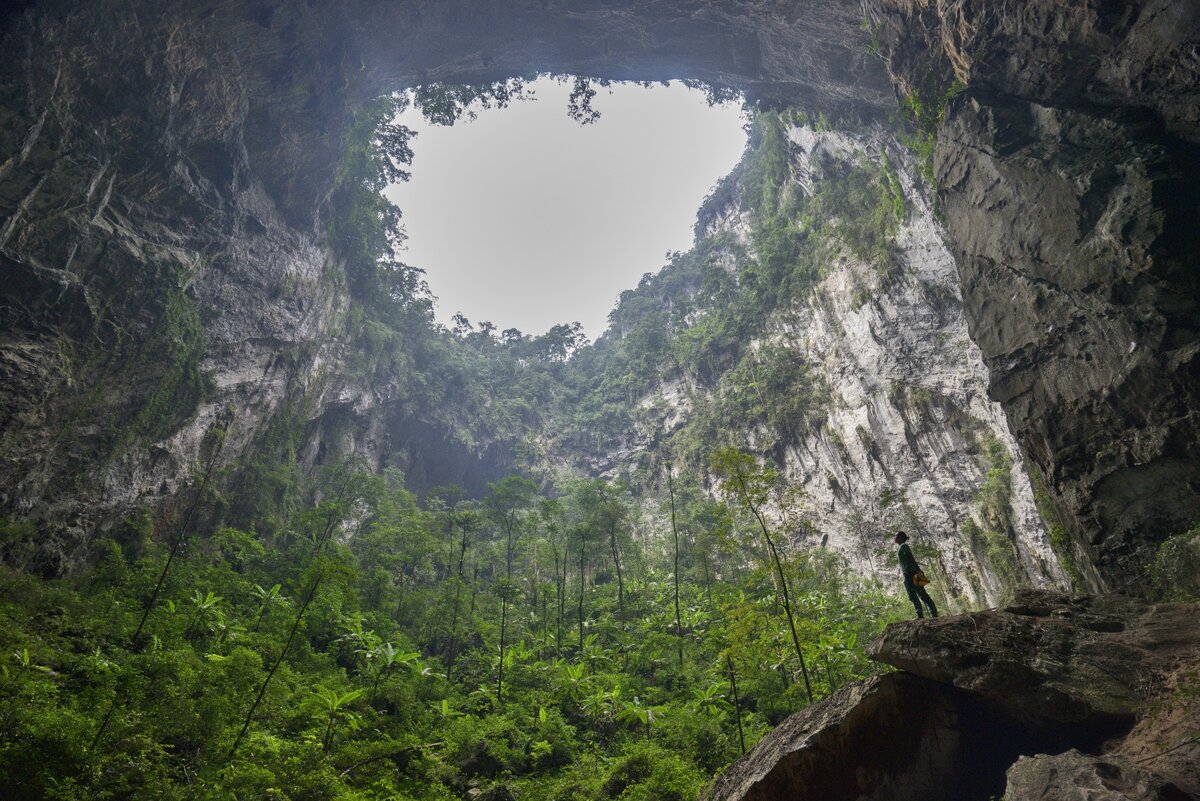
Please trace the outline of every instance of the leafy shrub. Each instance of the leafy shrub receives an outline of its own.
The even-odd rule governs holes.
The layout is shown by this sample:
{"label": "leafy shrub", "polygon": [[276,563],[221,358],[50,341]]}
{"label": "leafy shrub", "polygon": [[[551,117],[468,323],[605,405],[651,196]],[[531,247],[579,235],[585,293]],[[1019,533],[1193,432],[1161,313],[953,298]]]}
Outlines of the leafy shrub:
{"label": "leafy shrub", "polygon": [[1184,533],[1176,535],[1162,542],[1157,549],[1149,571],[1151,585],[1156,598],[1167,601],[1200,601],[1200,525]]}
{"label": "leafy shrub", "polygon": [[602,788],[602,798],[620,799],[620,801],[693,801],[703,787],[705,778],[695,766],[686,762],[678,755],[650,742],[639,742],[626,747],[608,776]]}

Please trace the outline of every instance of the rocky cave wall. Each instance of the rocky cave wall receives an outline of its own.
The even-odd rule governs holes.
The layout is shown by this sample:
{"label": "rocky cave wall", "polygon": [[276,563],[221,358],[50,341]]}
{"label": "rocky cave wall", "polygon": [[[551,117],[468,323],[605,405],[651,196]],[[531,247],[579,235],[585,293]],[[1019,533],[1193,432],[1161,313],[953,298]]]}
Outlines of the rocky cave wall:
{"label": "rocky cave wall", "polygon": [[[1070,555],[1055,554],[1036,504],[1032,479],[1001,407],[988,398],[989,372],[969,334],[956,266],[914,163],[885,130],[853,135],[798,127],[789,131],[796,179],[811,184],[841,180],[845,170],[867,168],[887,158],[908,207],[905,218],[891,238],[891,256],[886,268],[841,251],[806,302],[778,326],[778,336],[796,346],[797,357],[816,365],[833,395],[823,423],[788,446],[781,464],[790,485],[802,488],[809,498],[816,531],[804,538],[809,545],[827,544],[846,554],[862,573],[891,576],[894,546],[884,533],[902,527],[914,534],[921,557],[951,608],[964,601],[969,609],[998,603],[1018,585],[1069,587],[1070,580],[1059,561],[1075,564]],[[1002,487],[994,504],[982,499],[989,472]]]}
{"label": "rocky cave wall", "polygon": [[429,81],[469,82],[549,71],[618,79],[699,78],[772,104],[793,103],[854,123],[886,119],[896,108],[893,82],[903,96],[959,79],[965,86],[938,127],[936,166],[946,223],[963,281],[967,318],[1021,447],[1045,475],[1064,519],[1110,581],[1155,542],[1199,518],[1194,227],[1198,126],[1196,2],[1105,4],[874,1],[870,3],[534,2],[339,3],[105,0],[84,5],[46,0],[0,19],[6,60],[0,67],[0,256],[7,281],[0,303],[0,483],[4,510],[56,522],[63,560],[108,515],[142,499],[171,497],[201,463],[204,434],[222,415],[235,414],[219,460],[230,463],[249,451],[271,421],[291,416],[320,440],[326,415],[350,414],[358,421],[341,436],[382,464],[404,435],[385,426],[386,389],[357,386],[340,372],[345,285],[324,238],[341,144],[357,107],[381,93]]}
{"label": "rocky cave wall", "polygon": [[934,167],[946,226],[960,271],[972,334],[991,372],[991,395],[1003,406],[1027,455],[1055,490],[1060,517],[1090,553],[1110,588],[1136,591],[1137,566],[1158,539],[1185,530],[1200,518],[1200,433],[1196,411],[1200,388],[1199,240],[1194,222],[1200,199],[1196,177],[1200,159],[1200,4],[1195,2],[1075,3],[966,2],[881,3],[874,18],[877,39],[902,93],[935,95],[959,87],[938,129]]}

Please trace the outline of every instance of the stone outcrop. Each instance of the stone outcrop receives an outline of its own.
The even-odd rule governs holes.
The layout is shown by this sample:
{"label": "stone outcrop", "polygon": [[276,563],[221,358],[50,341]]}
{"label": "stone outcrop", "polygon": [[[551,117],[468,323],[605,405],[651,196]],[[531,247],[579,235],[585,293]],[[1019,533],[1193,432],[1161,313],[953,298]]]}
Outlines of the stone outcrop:
{"label": "stone outcrop", "polygon": [[1008,801],[1186,801],[1192,797],[1173,784],[1125,760],[1088,756],[1074,749],[1062,754],[1049,756],[1022,757],[1008,772],[1004,798]]}
{"label": "stone outcrop", "polygon": [[[1200,626],[1196,604],[1151,604],[1118,596],[1072,596],[1045,591],[1025,591],[1008,607],[975,614],[893,624],[870,647],[871,656],[904,670],[847,687],[790,718],[714,782],[708,797],[712,801],[741,799],[978,798],[1002,795],[1011,801],[1129,798],[1178,799],[1200,797],[1200,783],[1191,765],[1200,713],[1195,702],[1195,671],[1200,665]],[[1146,743],[1143,722],[1163,727],[1166,709],[1172,709],[1172,742]],[[898,749],[910,757],[901,764],[888,761]],[[1185,755],[1178,761],[1163,758],[1180,751]]]}
{"label": "stone outcrop", "polygon": [[1125,759],[1164,778],[1194,794],[1200,795],[1200,725],[1200,670],[1195,661],[1184,659],[1175,670],[1165,676],[1155,675],[1152,693],[1156,698],[1145,706],[1134,726],[1106,756]]}
{"label": "stone outcrop", "polygon": [[1150,675],[1166,676],[1180,660],[1195,660],[1200,654],[1200,624],[1194,604],[1153,604],[1117,595],[1071,597],[1049,591],[1025,590],[1006,608],[928,621],[893,624],[868,647],[872,658],[917,675],[964,689],[1030,725],[1118,728],[1131,725],[1137,714],[1145,708]]}
{"label": "stone outcrop", "polygon": [[986,798],[1003,790],[1003,770],[1024,750],[1046,745],[1049,741],[1021,731],[1004,718],[978,705],[967,695],[939,683],[902,673],[891,673],[845,687],[814,706],[792,716],[761,741],[749,754],[716,779],[703,797],[707,801],[775,801],[779,799],[872,799],[876,801],[922,801],[933,798],[949,801]]}

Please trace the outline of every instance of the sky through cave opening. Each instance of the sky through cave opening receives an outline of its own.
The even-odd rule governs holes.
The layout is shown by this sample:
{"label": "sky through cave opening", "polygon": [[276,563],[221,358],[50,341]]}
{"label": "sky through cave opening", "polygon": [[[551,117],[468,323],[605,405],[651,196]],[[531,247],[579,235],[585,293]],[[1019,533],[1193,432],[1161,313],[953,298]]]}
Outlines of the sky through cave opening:
{"label": "sky through cave opening", "polygon": [[397,121],[416,131],[411,181],[390,186],[385,194],[403,210],[407,240],[400,255],[405,262],[425,270],[436,301],[436,318],[448,327],[458,312],[475,324],[489,320],[498,332],[511,328],[536,336],[558,323],[579,321],[590,339],[600,335],[621,291],[635,286],[642,275],[660,269],[666,253],[690,248],[696,211],[712,186],[735,166],[747,142],[740,103],[709,104],[705,92],[674,82],[668,85],[616,84],[600,91],[593,104],[602,116],[594,124],[581,125],[566,113],[571,84],[545,77],[528,84],[533,97],[446,127],[429,123],[411,106]]}

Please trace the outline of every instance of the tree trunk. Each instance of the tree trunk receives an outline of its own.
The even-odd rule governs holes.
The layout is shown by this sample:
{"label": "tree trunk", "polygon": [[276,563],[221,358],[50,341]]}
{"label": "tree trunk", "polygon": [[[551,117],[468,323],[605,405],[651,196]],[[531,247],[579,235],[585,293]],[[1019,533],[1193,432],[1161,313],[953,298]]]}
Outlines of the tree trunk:
{"label": "tree trunk", "polygon": [[680,599],[680,562],[679,539],[676,518],[676,513],[673,489],[673,480],[670,467],[668,464],[668,484],[670,501],[671,521],[674,544],[674,602],[679,668],[683,670],[684,660],[683,637],[681,620]]}
{"label": "tree trunk", "polygon": [[[284,645],[264,680],[229,753],[228,760],[232,761],[252,721],[254,715],[272,679],[289,650],[305,613],[315,596],[324,576],[323,566],[317,565],[318,569],[297,613]],[[312,557],[313,565],[319,559],[331,538],[338,521],[340,505],[345,499],[344,494],[348,487],[349,474],[338,493],[338,503],[331,507],[325,528],[317,541]]]}
{"label": "tree trunk", "polygon": [[[747,501],[747,504],[757,520],[763,533],[776,569],[783,600],[783,604],[794,646],[800,663],[807,696],[810,704],[814,699],[806,663],[795,626],[786,579],[778,552],[770,535],[769,530],[761,513],[752,502]],[[743,495],[747,498],[751,497],[743,481],[742,485]]]}
{"label": "tree trunk", "polygon": [[563,598],[565,578],[565,569],[566,553],[562,555],[562,575],[560,579],[560,561],[557,542],[552,542],[555,565],[556,616],[557,615],[555,650],[555,657],[559,658],[561,654],[561,649],[563,614]]}
{"label": "tree trunk", "polygon": [[735,709],[735,716],[739,737],[739,742],[742,754],[746,755],[746,749],[743,729],[741,717],[740,701],[737,688],[736,679],[736,675],[731,657],[727,654],[726,659],[730,677],[731,687]]}
{"label": "tree trunk", "polygon": [[584,599],[586,542],[581,538],[580,557],[579,592],[578,605],[578,620],[579,650],[582,654],[584,638],[583,630],[584,626]]}
{"label": "tree trunk", "polygon": [[617,537],[617,533],[618,527],[614,524],[610,529],[610,541],[614,564],[618,582],[618,618],[623,621],[625,618],[623,596],[623,577],[621,568],[620,555]]}
{"label": "tree trunk", "polygon": [[504,667],[506,622],[507,602],[507,593],[502,598],[502,610],[500,632],[500,642],[497,691],[497,704],[498,708],[503,709],[503,702],[502,698]]}
{"label": "tree trunk", "polygon": [[456,652],[456,633],[462,584],[461,578],[456,582],[454,603],[449,633],[450,637],[448,649],[446,678],[448,683],[452,683],[452,675]]}

